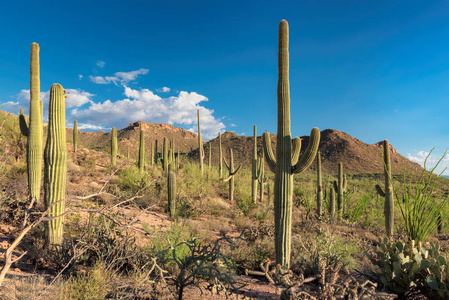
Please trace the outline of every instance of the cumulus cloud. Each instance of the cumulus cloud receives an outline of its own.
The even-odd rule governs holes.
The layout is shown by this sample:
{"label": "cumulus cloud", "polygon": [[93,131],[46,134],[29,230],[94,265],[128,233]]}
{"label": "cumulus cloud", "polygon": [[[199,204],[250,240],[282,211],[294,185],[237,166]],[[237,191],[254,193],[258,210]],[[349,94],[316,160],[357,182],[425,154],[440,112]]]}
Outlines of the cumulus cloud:
{"label": "cumulus cloud", "polygon": [[84,104],[91,102],[91,97],[96,96],[93,94],[77,89],[66,89],[67,93],[66,106],[66,108],[76,107],[80,107]]}
{"label": "cumulus cloud", "polygon": [[[82,123],[78,123],[78,128],[79,130],[94,131],[107,130],[111,128],[106,128],[102,126],[93,124]],[[71,124],[71,128],[73,128],[73,124]]]}
{"label": "cumulus cloud", "polygon": [[81,79],[82,81],[83,75],[78,75],[80,81]]}
{"label": "cumulus cloud", "polygon": [[163,87],[156,90],[158,92],[170,92],[171,90],[171,89],[167,87]]}
{"label": "cumulus cloud", "polygon": [[105,66],[105,62],[103,61],[97,61],[96,65],[100,68],[103,68]]}
{"label": "cumulus cloud", "polygon": [[200,110],[200,118],[202,133],[205,140],[215,137],[218,133],[224,131],[225,125],[213,116],[214,111],[199,105],[208,100],[205,96],[192,92],[181,91],[178,95],[166,98],[162,98],[151,91],[147,89],[136,90],[125,86],[124,94],[127,98],[116,101],[107,100],[100,103],[91,102],[89,107],[82,109],[74,109],[71,113],[72,117],[86,124],[98,124],[109,127],[125,127],[130,123],[135,121],[142,120],[151,123],[162,123],[185,127],[191,131],[197,133],[197,110]]}
{"label": "cumulus cloud", "polygon": [[131,81],[133,81],[140,75],[144,75],[148,73],[150,71],[147,69],[142,68],[140,69],[135,71],[125,72],[117,72],[112,76],[90,76],[91,81],[97,84],[108,84],[113,83],[117,86],[119,82],[121,85],[125,85]]}

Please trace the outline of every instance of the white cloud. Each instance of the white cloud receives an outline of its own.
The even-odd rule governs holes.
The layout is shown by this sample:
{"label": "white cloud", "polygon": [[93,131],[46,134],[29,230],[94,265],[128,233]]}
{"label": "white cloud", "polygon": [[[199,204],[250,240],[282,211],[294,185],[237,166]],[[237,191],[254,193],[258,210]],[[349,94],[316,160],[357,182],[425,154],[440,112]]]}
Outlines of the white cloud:
{"label": "white cloud", "polygon": [[88,92],[82,91],[78,89],[66,89],[67,93],[66,106],[66,108],[77,107],[79,107],[86,103],[88,103],[92,101],[90,98],[94,96],[96,96],[95,95]]}
{"label": "white cloud", "polygon": [[161,123],[185,126],[189,126],[188,130],[197,133],[197,110],[200,109],[200,118],[202,134],[205,140],[215,137],[218,133],[224,131],[225,125],[213,116],[214,111],[201,106],[200,103],[208,100],[205,96],[192,92],[181,91],[178,96],[163,98],[146,89],[135,90],[125,86],[124,95],[128,98],[116,101],[107,100],[101,103],[91,103],[89,107],[85,109],[74,109],[71,114],[73,118],[87,124],[99,124],[110,127],[114,126],[122,128],[135,121],[142,120],[151,123]]}
{"label": "white cloud", "polygon": [[414,154],[407,153],[407,158],[419,164],[424,168],[424,162],[427,170],[433,168],[438,162],[441,158],[441,160],[434,172],[434,173],[439,174],[445,169],[444,175],[449,175],[449,153],[446,153],[443,158],[443,154],[440,154],[433,152],[420,151]]}
{"label": "white cloud", "polygon": [[119,81],[122,85],[126,85],[128,82],[133,81],[140,75],[144,75],[148,73],[150,71],[147,69],[142,68],[140,69],[135,71],[125,72],[117,72],[112,76],[90,76],[91,81],[98,84],[108,84],[113,83],[117,85]]}
{"label": "white cloud", "polygon": [[97,61],[96,65],[100,68],[103,68],[105,66],[105,62],[103,61]]}
{"label": "white cloud", "polygon": [[83,75],[78,75],[80,81],[81,79],[82,81]]}
{"label": "white cloud", "polygon": [[[81,130],[94,131],[105,130],[109,129],[102,126],[92,124],[82,123],[78,123],[78,129]],[[71,124],[72,129],[73,128],[73,124]]]}
{"label": "white cloud", "polygon": [[156,90],[158,92],[170,92],[171,90],[171,89],[167,87],[163,87]]}

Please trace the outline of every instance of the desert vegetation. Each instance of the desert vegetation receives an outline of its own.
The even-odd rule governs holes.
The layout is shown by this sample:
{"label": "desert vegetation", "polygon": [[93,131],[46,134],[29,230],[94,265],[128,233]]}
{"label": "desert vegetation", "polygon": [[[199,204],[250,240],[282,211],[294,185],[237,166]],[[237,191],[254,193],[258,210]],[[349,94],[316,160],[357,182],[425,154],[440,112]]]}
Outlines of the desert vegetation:
{"label": "desert vegetation", "polygon": [[[279,26],[279,74],[277,108],[278,131],[276,135],[266,132],[258,137],[255,125],[253,137],[242,137],[226,132],[207,142],[201,139],[200,114],[198,110],[198,136],[168,125],[137,122],[124,129],[89,134],[78,130],[76,120],[73,130],[65,128],[64,88],[58,83],[50,88],[49,124],[42,124],[42,104],[39,100],[39,46],[33,42],[31,50],[31,90],[30,115],[15,115],[0,111],[0,239],[3,260],[0,274],[1,298],[6,299],[235,299],[390,299],[399,298],[444,299],[449,297],[448,238],[447,229],[449,180],[406,160],[394,150],[387,140],[375,145],[367,145],[339,131],[312,129],[310,137],[292,138],[290,128],[288,24],[283,20]],[[203,162],[208,154],[207,168]]]}

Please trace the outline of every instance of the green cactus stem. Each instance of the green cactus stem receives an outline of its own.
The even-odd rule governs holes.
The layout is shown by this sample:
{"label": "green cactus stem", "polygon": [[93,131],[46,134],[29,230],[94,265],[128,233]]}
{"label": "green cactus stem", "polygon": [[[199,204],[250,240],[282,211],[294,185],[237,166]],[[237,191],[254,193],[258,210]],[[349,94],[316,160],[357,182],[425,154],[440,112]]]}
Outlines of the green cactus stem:
{"label": "green cactus stem", "polygon": [[198,108],[197,112],[198,122],[198,135],[199,153],[199,159],[200,163],[201,177],[203,177],[204,171],[203,162],[205,155],[204,151],[203,142],[201,138],[200,118],[200,113]]}
{"label": "green cactus stem", "polygon": [[163,144],[163,148],[162,161],[163,169],[166,173],[166,175],[168,171],[169,157],[169,145],[168,138],[167,140],[164,136]]}
{"label": "green cactus stem", "polygon": [[139,156],[138,165],[140,173],[143,173],[145,168],[145,149],[144,132],[142,126],[142,124],[140,124],[140,135],[139,152]]}
{"label": "green cactus stem", "polygon": [[113,167],[114,168],[116,164],[117,152],[117,132],[115,127],[112,127],[111,136],[111,167]]}
{"label": "green cactus stem", "polygon": [[218,133],[219,139],[219,178],[222,179],[223,177],[223,160],[222,145],[221,134],[220,132]]}
{"label": "green cactus stem", "polygon": [[384,139],[383,146],[383,158],[384,166],[385,188],[385,193],[379,185],[375,186],[377,191],[379,195],[385,198],[384,205],[385,224],[386,228],[386,233],[388,238],[392,237],[394,230],[394,201],[393,188],[391,180],[391,163],[390,158],[389,141]]}
{"label": "green cactus stem", "polygon": [[331,187],[330,190],[330,194],[329,207],[331,219],[335,219],[335,191],[333,187]]}
{"label": "green cactus stem", "polygon": [[154,163],[157,167],[159,155],[158,152],[158,141],[156,138],[155,142],[155,146],[154,159]]}
{"label": "green cactus stem", "polygon": [[[63,88],[60,84],[52,84],[50,91],[48,133],[47,140],[44,152],[44,187],[45,197],[44,197],[46,209],[50,208],[49,217],[54,217],[59,216],[64,213],[65,207],[65,201],[59,201],[66,198],[67,159],[66,135],[65,124],[65,92]],[[56,219],[46,222],[46,239],[47,245],[60,245],[63,240],[63,232],[64,216]]]}
{"label": "green cactus stem", "polygon": [[28,131],[26,130],[22,130],[22,134],[28,132],[27,155],[27,164],[28,184],[30,199],[30,201],[38,201],[40,197],[40,192],[42,172],[42,159],[43,149],[42,145],[43,137],[43,127],[42,122],[43,116],[41,115],[40,96],[39,53],[39,45],[36,43],[32,43],[31,47],[30,64],[30,98],[29,121]]}
{"label": "green cactus stem", "polygon": [[344,195],[346,191],[347,186],[347,182],[346,177],[343,172],[343,163],[341,162],[339,163],[338,176],[338,180],[333,182],[334,184],[334,189],[337,194],[337,213],[339,220],[342,216],[343,212],[343,207]]}
{"label": "green cactus stem", "polygon": [[257,161],[257,179],[259,186],[259,201],[262,202],[263,202],[264,189],[264,185],[266,184],[265,180],[264,167],[264,153],[262,153],[262,157],[258,158]]}
{"label": "green cactus stem", "polygon": [[255,124],[254,126],[253,145],[253,149],[251,161],[252,165],[252,200],[254,204],[257,203],[257,187],[259,178],[258,175],[258,165],[257,160],[258,162],[257,153],[257,128]]}
{"label": "green cactus stem", "polygon": [[19,119],[19,125],[22,136],[23,135],[26,137],[30,136],[29,135],[29,126],[27,117],[25,116],[23,112],[23,108],[20,108]]}
{"label": "green cactus stem", "polygon": [[211,163],[212,159],[211,154],[212,156],[211,152],[211,148],[212,144],[210,143],[209,142],[208,161],[208,179],[210,179],[211,175],[212,167]]}
{"label": "green cactus stem", "polygon": [[78,140],[78,124],[77,120],[74,120],[73,133],[73,142],[74,152],[77,152]]}
{"label": "green cactus stem", "polygon": [[321,160],[320,151],[318,151],[317,154],[316,158],[317,166],[317,214],[319,219],[321,219],[322,213],[323,192],[322,184],[321,167]]}
{"label": "green cactus stem", "polygon": [[275,241],[276,263],[281,265],[284,270],[288,270],[290,266],[291,246],[291,228],[292,210],[293,174],[297,174],[302,172],[310,166],[314,159],[317,151],[320,138],[320,132],[318,128],[313,128],[310,137],[309,144],[302,157],[299,160],[299,154],[301,142],[298,137],[292,142],[290,127],[290,103],[289,80],[288,24],[285,20],[281,20],[279,28],[278,77],[277,97],[278,109],[277,142],[276,147],[276,158],[273,154],[269,133],[265,132],[262,138],[266,161],[271,171],[275,172],[274,191],[275,233]]}
{"label": "green cactus stem", "polygon": [[[175,218],[176,216],[176,173],[172,171],[171,170],[168,174],[167,185],[168,195],[168,199],[169,213],[171,218]],[[171,163],[169,168],[171,169]]]}
{"label": "green cactus stem", "polygon": [[224,161],[225,164],[229,172],[228,177],[222,181],[227,182],[229,182],[229,199],[231,203],[234,202],[234,188],[235,176],[240,169],[241,165],[236,169],[234,171],[234,165],[233,152],[231,148],[229,148],[229,165],[225,157],[223,157]]}

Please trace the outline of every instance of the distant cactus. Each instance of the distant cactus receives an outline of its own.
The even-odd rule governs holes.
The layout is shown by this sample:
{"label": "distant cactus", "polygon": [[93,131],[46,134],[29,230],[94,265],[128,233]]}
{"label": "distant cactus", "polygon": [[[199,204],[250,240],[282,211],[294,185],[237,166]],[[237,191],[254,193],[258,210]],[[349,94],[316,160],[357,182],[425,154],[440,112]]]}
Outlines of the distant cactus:
{"label": "distant cactus", "polygon": [[163,170],[164,170],[166,174],[168,174],[169,156],[169,145],[168,138],[167,140],[164,136],[163,145],[163,151],[162,158]]}
{"label": "distant cactus", "polygon": [[223,160],[222,145],[221,134],[220,132],[218,133],[219,139],[219,177],[220,179],[223,178]]}
{"label": "distant cactus", "polygon": [[77,120],[74,120],[73,135],[73,142],[74,152],[77,152],[78,140],[78,131]]}
{"label": "distant cactus", "polygon": [[32,201],[38,201],[40,197],[40,192],[42,172],[42,159],[43,149],[42,145],[43,141],[43,124],[42,126],[43,117],[41,113],[40,88],[39,61],[39,45],[36,43],[32,43],[31,47],[30,66],[30,98],[29,121],[28,130],[25,129],[26,122],[21,121],[21,128],[22,134],[28,136],[27,151],[27,164],[28,184],[30,199]]}
{"label": "distant cactus", "polygon": [[204,151],[203,142],[201,138],[200,118],[199,108],[198,110],[197,110],[198,122],[198,135],[199,153],[199,159],[200,163],[201,177],[203,177],[204,171],[203,162],[205,155]]}
{"label": "distant cactus", "polygon": [[211,148],[212,144],[210,143],[209,142],[208,161],[208,179],[210,179],[212,167],[211,164],[211,154],[212,148],[211,150],[212,146]]}
{"label": "distant cactus", "polygon": [[330,195],[329,206],[330,214],[331,218],[334,219],[335,217],[335,191],[333,187],[331,187],[330,190]]}
{"label": "distant cactus", "polygon": [[114,168],[116,164],[117,152],[117,132],[115,127],[112,127],[111,142],[111,167],[113,167]]}
{"label": "distant cactus", "polygon": [[234,165],[233,152],[231,148],[229,148],[229,165],[225,157],[223,157],[224,161],[225,164],[229,172],[228,177],[223,181],[225,182],[229,181],[229,197],[231,204],[234,200],[234,186],[235,176],[240,169],[241,165],[235,170],[234,169]]}
{"label": "distant cactus", "polygon": [[[168,187],[167,186],[168,194],[168,202],[170,217],[175,219],[176,215],[176,173],[172,171],[170,171],[168,175],[167,183]],[[171,163],[170,165],[169,169],[170,167],[171,169]]]}
{"label": "distant cactus", "polygon": [[298,137],[292,143],[290,127],[290,104],[289,83],[288,32],[288,24],[285,20],[281,20],[279,27],[278,78],[277,98],[278,106],[278,115],[277,142],[276,157],[274,157],[271,147],[270,137],[268,132],[263,133],[263,146],[267,163],[271,171],[275,172],[274,195],[275,227],[275,241],[276,263],[281,265],[284,270],[289,269],[290,265],[291,247],[291,226],[292,210],[293,174],[297,174],[302,172],[308,168],[313,161],[317,151],[320,138],[320,132],[318,128],[313,128],[310,137],[309,144],[302,157],[298,160],[301,142]]}
{"label": "distant cactus", "polygon": [[257,186],[259,178],[258,175],[258,165],[257,160],[258,162],[257,153],[257,128],[255,124],[254,127],[253,148],[251,161],[252,165],[252,187],[251,185],[252,191],[252,199],[253,203],[257,203]]}
{"label": "distant cactus", "polygon": [[[66,134],[65,127],[65,92],[60,84],[52,84],[50,91],[49,113],[48,134],[44,154],[44,179],[45,205],[47,209],[51,206],[50,210],[49,217],[54,217],[63,214],[65,209],[65,201],[62,201],[55,205],[51,205],[61,200],[65,199],[66,195],[67,159]],[[63,217],[46,222],[46,237],[47,245],[60,245],[63,240],[63,229],[64,217]]]}
{"label": "distant cactus", "polygon": [[390,157],[389,144],[388,140],[384,140],[383,145],[383,159],[384,165],[385,187],[385,193],[379,185],[375,186],[377,191],[380,196],[385,197],[384,205],[384,209],[386,232],[388,238],[392,237],[394,229],[394,202],[393,187],[391,181],[391,164]]}
{"label": "distant cactus", "polygon": [[154,162],[157,167],[159,155],[158,152],[158,141],[156,138],[155,143]]}
{"label": "distant cactus", "polygon": [[140,173],[143,173],[145,168],[145,149],[144,132],[142,128],[142,124],[140,124],[140,137],[139,156],[138,165]]}
{"label": "distant cactus", "polygon": [[257,161],[257,179],[259,186],[259,201],[262,202],[263,202],[264,189],[264,185],[266,184],[265,180],[264,167],[264,153],[262,153],[262,157],[258,158]]}
{"label": "distant cactus", "polygon": [[346,192],[347,186],[347,182],[346,177],[343,172],[343,163],[341,162],[339,163],[338,176],[338,181],[334,181],[334,189],[337,194],[337,212],[338,218],[341,218],[343,213],[343,209],[344,193]]}
{"label": "distant cactus", "polygon": [[321,219],[322,213],[323,192],[322,184],[321,167],[321,158],[320,151],[318,151],[316,156],[317,166],[317,214],[319,219]]}

